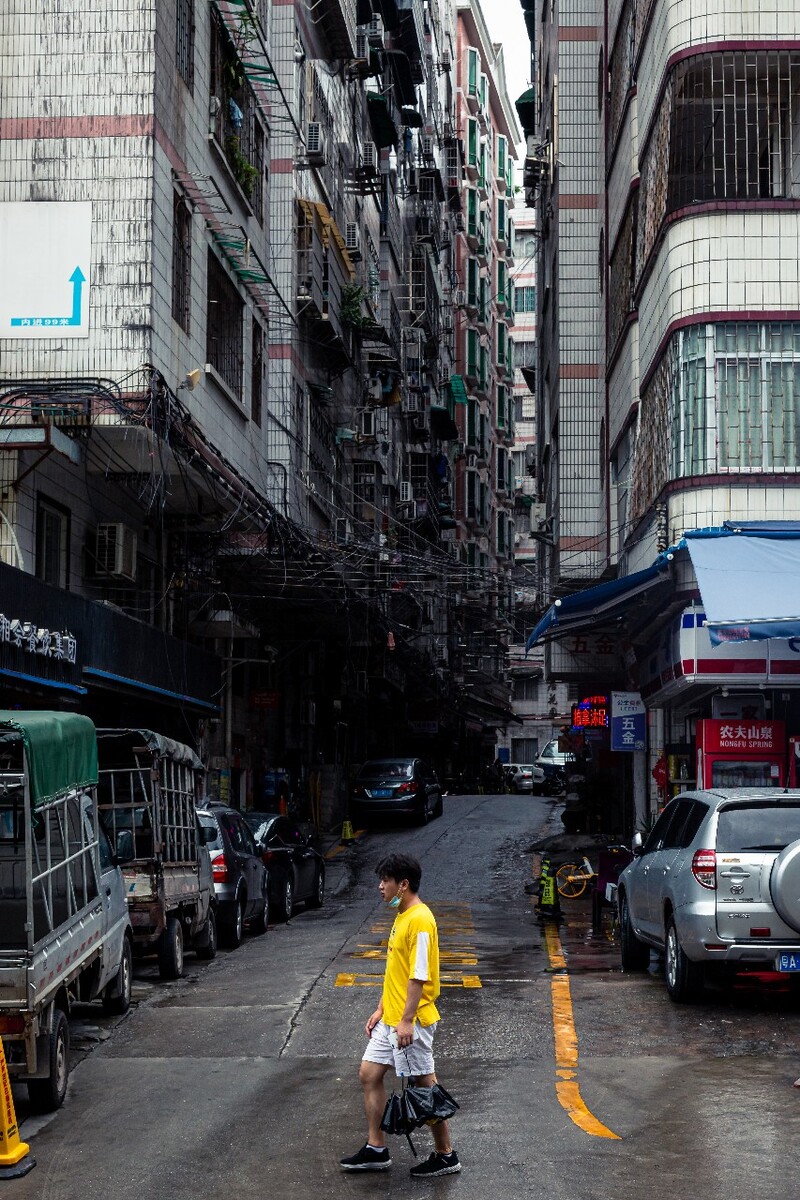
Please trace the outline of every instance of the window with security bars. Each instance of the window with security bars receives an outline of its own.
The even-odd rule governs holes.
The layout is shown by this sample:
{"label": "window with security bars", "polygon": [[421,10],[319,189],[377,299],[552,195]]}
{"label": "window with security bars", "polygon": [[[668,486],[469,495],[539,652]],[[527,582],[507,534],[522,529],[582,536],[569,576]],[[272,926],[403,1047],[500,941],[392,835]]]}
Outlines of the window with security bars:
{"label": "window with security bars", "polygon": [[536,290],[534,286],[521,286],[517,285],[515,289],[515,301],[514,308],[517,313],[536,313]]}
{"label": "window with security bars", "polygon": [[630,520],[637,520],[671,479],[709,474],[800,471],[800,322],[727,322],[695,326],[675,334],[642,400],[640,427],[634,454],[631,485]]}
{"label": "window with security bars", "polygon": [[264,333],[260,324],[254,318],[252,326],[251,353],[251,406],[250,417],[256,426],[261,427],[265,362],[264,347]]}
{"label": "window with security bars", "polygon": [[671,213],[698,203],[800,198],[800,51],[751,50],[701,54],[678,64],[671,72],[647,147],[642,157],[636,266],[638,279],[655,245],[664,219]]}
{"label": "window with security bars", "polygon": [[241,399],[243,377],[243,328],[244,302],[221,262],[213,252],[209,251],[208,258],[207,301],[207,360],[238,399]]}
{"label": "window with security bars", "polygon": [[172,317],[187,334],[190,327],[192,245],[191,247],[191,211],[184,197],[177,193],[173,194],[172,271]]}
{"label": "window with security bars", "polygon": [[194,41],[195,33],[194,0],[176,0],[176,65],[181,76],[190,91],[193,89],[194,75]]}

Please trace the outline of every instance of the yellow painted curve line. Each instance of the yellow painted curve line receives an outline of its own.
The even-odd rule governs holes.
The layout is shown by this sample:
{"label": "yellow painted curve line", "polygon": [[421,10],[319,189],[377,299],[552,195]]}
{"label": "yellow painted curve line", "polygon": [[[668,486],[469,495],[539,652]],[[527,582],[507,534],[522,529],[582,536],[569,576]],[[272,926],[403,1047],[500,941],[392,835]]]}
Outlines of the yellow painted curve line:
{"label": "yellow painted curve line", "polygon": [[551,989],[556,1065],[556,1091],[559,1102],[574,1123],[588,1134],[609,1139],[620,1140],[620,1136],[608,1128],[591,1113],[582,1098],[576,1075],[578,1064],[578,1045],[573,1010],[569,977],[566,973],[566,962],[556,926],[549,923],[545,927],[545,941],[551,970],[565,973],[552,975]]}

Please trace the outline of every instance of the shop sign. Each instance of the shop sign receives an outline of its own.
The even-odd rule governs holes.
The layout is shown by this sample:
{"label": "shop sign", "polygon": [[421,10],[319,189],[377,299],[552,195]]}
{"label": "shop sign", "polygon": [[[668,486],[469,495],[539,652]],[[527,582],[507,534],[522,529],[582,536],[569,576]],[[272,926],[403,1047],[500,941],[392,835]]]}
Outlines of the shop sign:
{"label": "shop sign", "polygon": [[77,661],[77,641],[71,633],[64,631],[54,631],[38,626],[32,622],[8,617],[0,612],[0,643],[4,643],[28,653],[75,665]]}
{"label": "shop sign", "polygon": [[256,691],[251,694],[251,706],[258,709],[275,710],[279,708],[280,698],[280,693],[276,691]]}
{"label": "shop sign", "polygon": [[704,733],[704,742],[703,747],[706,754],[716,752],[728,752],[747,753],[751,751],[781,753],[784,747],[784,730],[783,723],[757,720],[731,720],[707,719],[702,722]]}
{"label": "shop sign", "polygon": [[579,731],[606,729],[609,723],[608,706],[608,697],[604,695],[597,695],[585,698],[578,704],[572,706],[572,731]]}
{"label": "shop sign", "polygon": [[439,731],[439,723],[435,720],[411,720],[409,724],[411,731],[418,735],[436,735]]}
{"label": "shop sign", "polygon": [[544,650],[548,670],[564,677],[585,675],[593,672],[607,677],[612,671],[617,670],[621,652],[620,642],[614,637],[607,634],[594,634],[581,632],[572,634],[562,639],[546,643]]}
{"label": "shop sign", "polygon": [[645,750],[646,724],[646,710],[639,692],[623,692],[613,691],[611,695],[611,750],[632,752]]}

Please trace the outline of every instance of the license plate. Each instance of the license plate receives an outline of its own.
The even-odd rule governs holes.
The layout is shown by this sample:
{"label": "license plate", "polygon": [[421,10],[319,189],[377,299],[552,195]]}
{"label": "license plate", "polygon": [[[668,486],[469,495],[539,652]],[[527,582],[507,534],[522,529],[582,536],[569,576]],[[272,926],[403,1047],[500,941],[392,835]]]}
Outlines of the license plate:
{"label": "license plate", "polygon": [[796,953],[783,953],[778,956],[776,964],[776,969],[780,972],[800,972],[800,952]]}
{"label": "license plate", "polygon": [[393,793],[391,789],[375,789],[372,793],[373,796],[377,798],[387,798],[392,797]]}

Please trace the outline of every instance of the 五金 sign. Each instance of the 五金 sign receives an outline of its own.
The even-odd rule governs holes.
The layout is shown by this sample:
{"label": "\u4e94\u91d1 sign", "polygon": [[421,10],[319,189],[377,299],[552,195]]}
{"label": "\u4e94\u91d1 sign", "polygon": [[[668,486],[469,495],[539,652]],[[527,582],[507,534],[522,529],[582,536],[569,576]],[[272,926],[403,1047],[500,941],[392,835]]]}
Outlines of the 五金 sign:
{"label": "\u4e94\u91d1 sign", "polygon": [[644,750],[646,742],[646,709],[638,692],[611,692],[611,750],[632,752]]}

